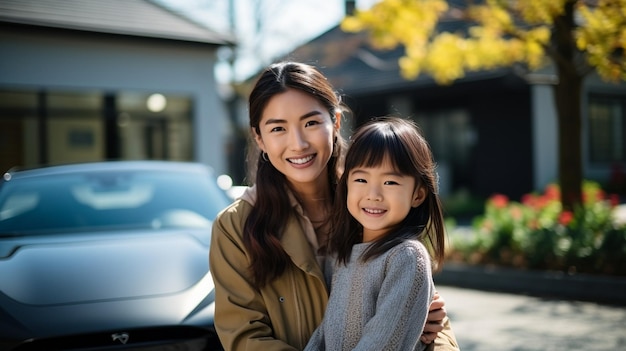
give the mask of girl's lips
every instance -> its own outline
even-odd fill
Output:
[[[363,208],[363,211],[369,214],[374,215],[380,215],[386,212],[387,211],[383,209],[373,208]]]

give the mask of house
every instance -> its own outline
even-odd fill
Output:
[[[351,123],[356,126],[375,116],[394,115],[411,118],[418,122],[430,144],[437,162],[440,179],[440,194],[445,197],[468,192],[482,199],[499,192],[517,201],[525,193],[543,190],[546,185],[558,180],[557,118],[553,100],[552,86],[556,78],[548,70],[531,74],[520,74],[515,67],[488,71],[470,72],[463,78],[448,86],[437,85],[429,76],[421,76],[414,80],[407,80],[401,77],[397,61],[403,53],[403,48],[385,51],[377,50],[370,46],[365,33],[345,33],[337,26],[288,54],[283,59],[306,62],[319,67],[343,97],[344,101],[352,110]],[[615,180],[621,176],[626,163],[626,84],[608,84],[591,75],[586,81],[583,90],[583,148],[584,178],[598,181],[608,188],[618,190]]]
[[[217,49],[234,44],[228,34],[218,33],[149,0],[0,0],[0,170],[4,171],[14,166],[28,167],[33,165],[120,159],[151,159],[197,161],[211,166],[218,174],[227,173],[228,156],[225,152],[230,131],[228,114],[218,92],[214,71]]]

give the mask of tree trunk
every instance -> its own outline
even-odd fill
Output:
[[[564,72],[559,69],[559,82],[555,87],[555,99],[559,124],[558,131],[559,179],[561,190],[561,199],[564,210],[572,210],[576,204],[580,204],[582,199],[582,155],[581,100],[582,77],[570,72]]]
[[[555,25],[553,35],[553,43],[556,49],[555,62],[559,77],[559,81],[555,88],[554,94],[559,126],[558,141],[559,169],[559,179],[561,190],[561,199],[564,210],[573,210],[577,204],[582,203],[582,129],[581,98],[583,77],[576,68],[575,61],[577,51],[572,33],[575,27],[574,16],[574,1],[570,1],[565,4],[565,10],[562,16],[555,19]]]

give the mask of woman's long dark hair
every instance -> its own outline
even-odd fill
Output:
[[[347,179],[351,170],[357,167],[378,167],[387,159],[399,173],[413,176],[416,181],[416,187],[425,187],[426,197],[422,204],[410,210],[406,218],[388,233],[375,241],[363,254],[362,259],[367,260],[378,256],[407,238],[420,239],[429,250],[434,262],[438,268],[443,263],[445,242],[444,222],[441,202],[438,195],[438,186],[434,160],[429,146],[415,123],[409,120],[396,117],[380,117],[366,123],[355,132],[345,158],[345,168],[336,190],[331,233],[329,241],[329,252],[336,253],[339,261],[345,263],[349,261],[353,245],[362,242],[363,226],[347,211]]]
[[[280,242],[281,234],[289,217],[293,211],[285,185],[287,181],[284,175],[268,161],[264,160],[254,140],[249,140],[249,179],[255,179],[257,195],[256,202],[245,223],[243,235],[244,243],[250,255],[250,266],[255,286],[259,288],[282,274],[286,268],[288,257]],[[250,127],[260,136],[259,126],[265,108],[272,97],[291,89],[306,93],[318,100],[327,110],[335,123],[336,113],[344,108],[338,95],[325,77],[314,67],[306,64],[293,62],[282,62],[271,65],[262,72],[249,96],[249,109]],[[336,150],[328,163],[328,177],[331,193],[334,197],[334,191],[339,175],[345,141],[337,131],[335,146]]]

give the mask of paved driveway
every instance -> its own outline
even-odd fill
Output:
[[[626,307],[622,306],[615,307],[584,302],[545,299],[518,295],[498,293],[438,285],[439,292],[445,298],[448,312],[455,332],[462,351],[600,351],[626,351]]]

